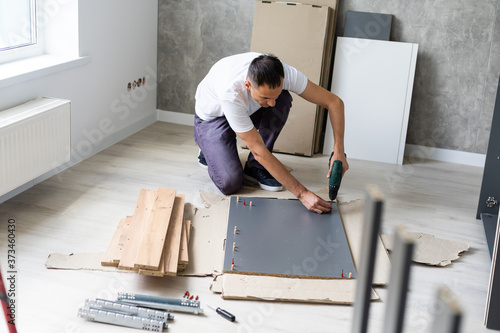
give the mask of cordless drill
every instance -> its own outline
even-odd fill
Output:
[[[330,200],[335,200],[337,196],[341,183],[342,174],[343,168],[342,161],[338,160],[334,160],[331,170],[329,181],[329,196]],[[330,157],[328,164],[330,168],[330,163],[331,159],[333,156],[333,151]]]

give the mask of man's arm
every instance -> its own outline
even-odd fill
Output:
[[[344,130],[345,126],[344,113],[344,105],[342,100],[334,94],[308,80],[307,86],[300,96],[310,102],[324,107],[328,110],[334,137],[334,154],[331,160],[330,167],[327,177],[330,177],[331,169],[333,165],[333,161],[338,160],[342,161],[343,170],[343,174],[350,168],[344,154]]]
[[[270,174],[299,199],[308,210],[318,213],[328,212],[332,210],[331,204],[317,196],[308,190],[291,175],[285,167],[266,147],[260,135],[254,127],[252,130],[244,133],[236,133],[245,143],[253,154],[255,158]]]

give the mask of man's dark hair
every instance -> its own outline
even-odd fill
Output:
[[[281,62],[276,56],[268,54],[264,54],[259,56],[252,61],[249,67],[247,76],[249,81],[253,85],[261,86],[266,84],[272,89],[276,88],[280,86],[284,77],[284,71],[283,66]]]

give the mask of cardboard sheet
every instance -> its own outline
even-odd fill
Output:
[[[434,266],[447,266],[453,261],[459,258],[461,254],[469,249],[471,243],[469,242],[445,240],[437,238],[430,234],[422,233],[408,232],[409,237],[415,242],[415,249],[412,261],[423,264]],[[382,235],[383,242],[388,250],[392,250],[393,235]]]
[[[269,276],[241,275],[232,274],[225,274],[217,279],[222,279],[222,297],[225,299],[247,299],[275,301],[291,301],[332,304],[353,304],[356,286],[356,279],[346,279],[326,280],[295,278],[284,278]],[[371,300],[378,300],[379,297],[376,292],[372,290]]]
[[[96,253],[79,253],[73,254],[51,253],[48,257],[45,264],[46,268],[49,269],[85,270],[100,271],[116,272],[125,273],[136,273],[135,271],[129,270],[121,270],[114,266],[101,266],[101,260],[105,252],[98,252]]]

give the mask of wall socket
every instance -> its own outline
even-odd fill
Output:
[[[129,82],[127,85],[127,90],[130,91],[133,89],[137,88],[135,87],[139,87],[144,84],[145,84],[146,80],[146,78],[144,77],[140,78],[137,78],[139,79],[132,81],[134,82]]]

